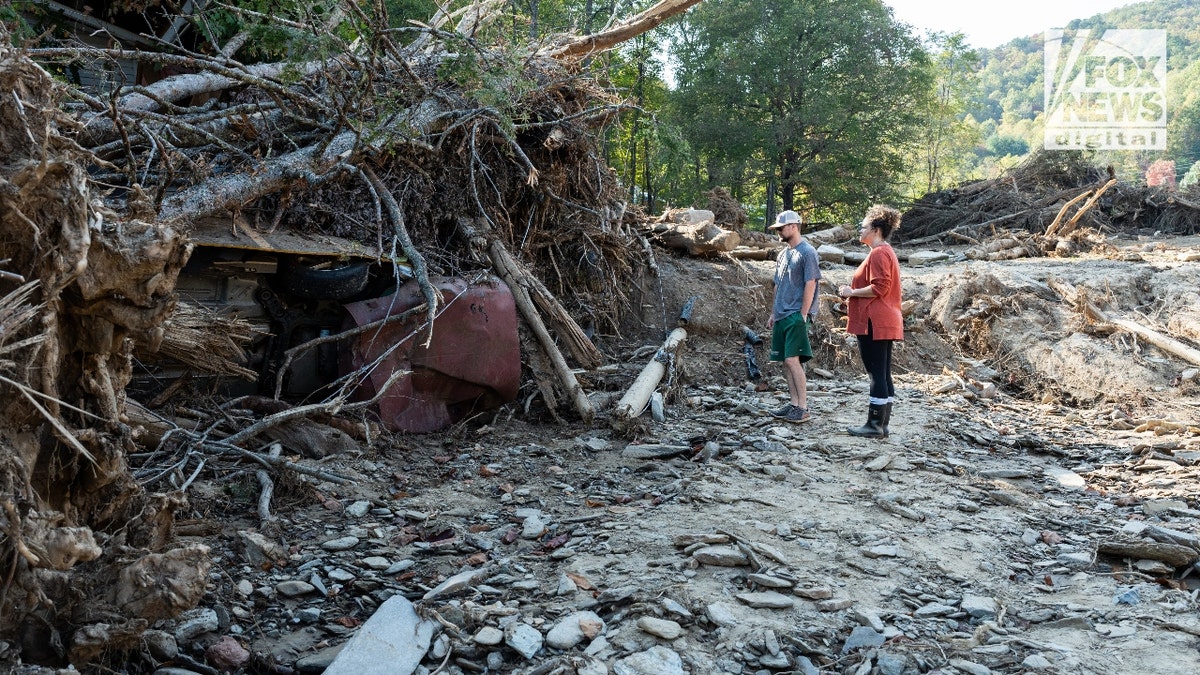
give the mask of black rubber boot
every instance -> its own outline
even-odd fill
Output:
[[[888,436],[890,432],[889,433],[888,425],[890,421],[890,416],[892,411],[893,403],[889,402],[883,406],[884,408],[881,421],[881,425],[884,436]]]
[[[869,409],[868,420],[862,427],[856,428],[848,428],[848,433],[854,436],[873,438],[882,438],[887,435],[883,427],[883,421],[885,408],[885,404],[870,404]]]

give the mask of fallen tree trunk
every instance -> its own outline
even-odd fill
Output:
[[[666,340],[614,408],[613,417],[619,421],[631,419],[641,414],[662,378],[667,371],[667,363],[686,339],[688,333],[682,328],[676,328],[669,335]]]

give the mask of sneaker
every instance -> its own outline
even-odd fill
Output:
[[[780,408],[769,412],[773,416],[783,418],[787,416],[795,407],[794,405],[789,402]]]
[[[791,410],[782,416],[785,420],[796,423],[802,423],[810,421],[812,417],[808,409],[792,406]]]

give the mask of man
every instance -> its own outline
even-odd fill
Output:
[[[789,421],[800,423],[812,419],[807,407],[806,375],[803,363],[813,358],[807,327],[815,318],[818,309],[817,294],[817,282],[821,277],[817,252],[801,235],[802,218],[792,209],[779,214],[775,223],[770,226],[787,245],[779,254],[774,275],[775,289],[773,309],[767,325],[772,329],[771,360],[782,362],[790,398],[789,403],[771,414]]]

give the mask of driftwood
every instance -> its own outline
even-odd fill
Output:
[[[687,331],[682,328],[676,328],[669,335],[665,341],[616,405],[613,412],[614,420],[627,420],[640,415],[667,370],[667,363],[687,337]]]
[[[741,236],[735,231],[725,229],[715,224],[715,215],[711,210],[681,209],[667,212],[660,221],[651,227],[652,236],[662,244],[671,248],[684,251],[693,256],[703,256],[729,252],[735,250],[741,242]]]
[[[1131,320],[1111,316],[1092,303],[1088,302],[1084,306],[1085,313],[1091,320],[1112,325],[1143,339],[1163,351],[1185,360],[1196,365],[1200,365],[1200,350],[1195,349],[1181,342]]]

